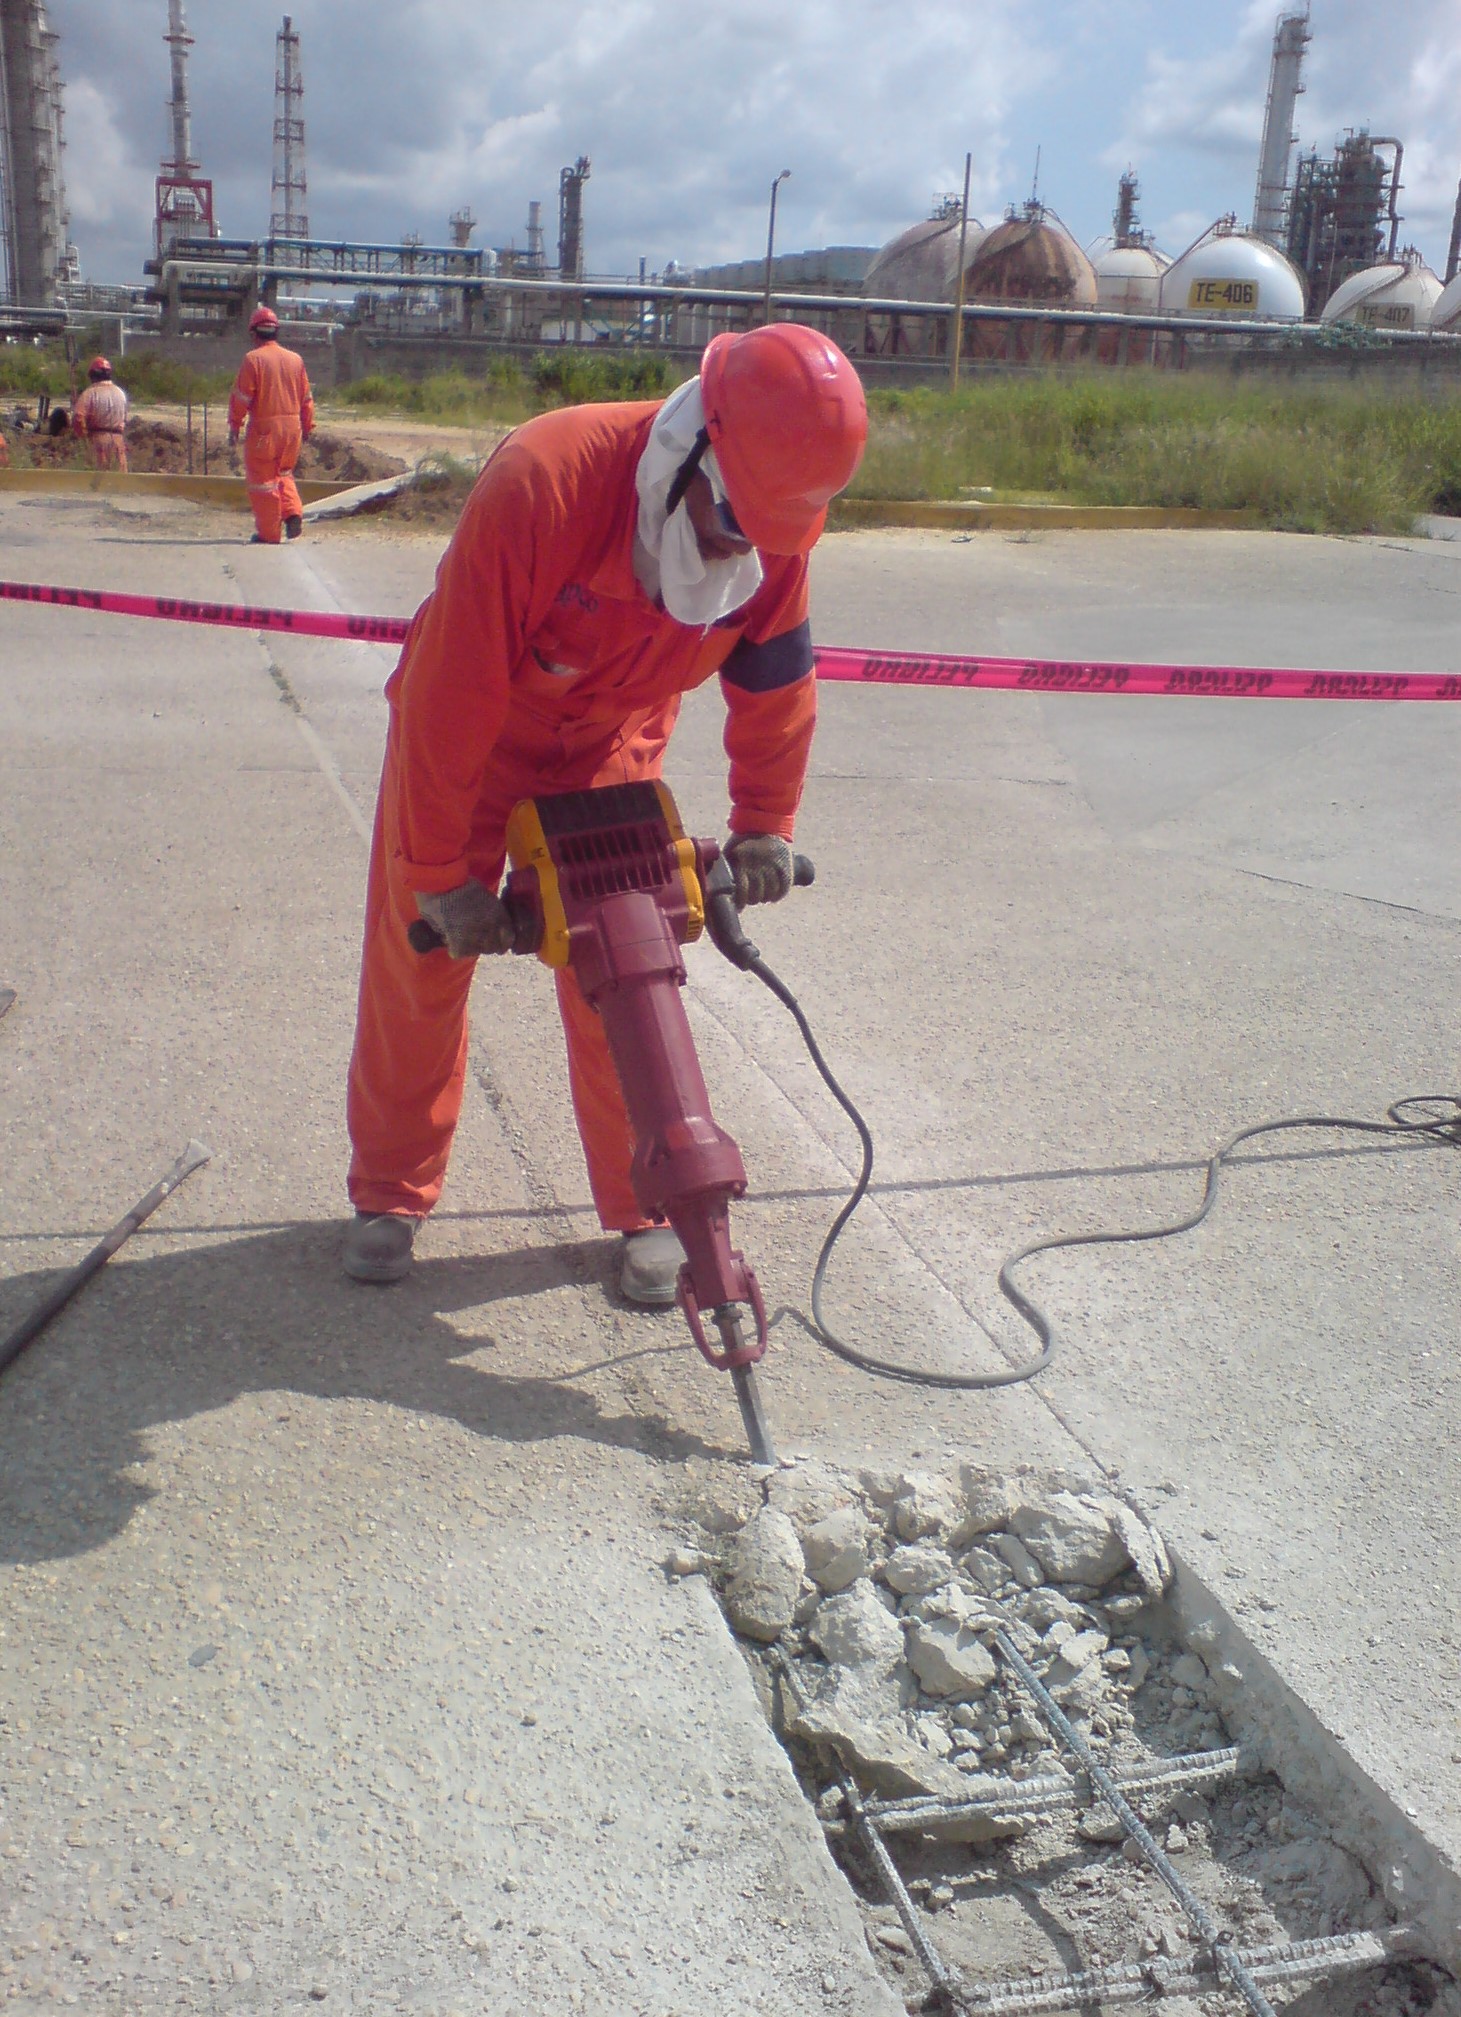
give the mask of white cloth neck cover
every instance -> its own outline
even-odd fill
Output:
[[[703,629],[742,606],[754,594],[764,575],[759,556],[754,550],[722,560],[703,558],[683,499],[668,520],[665,514],[666,495],[705,422],[699,382],[693,378],[669,397],[657,415],[636,472],[638,501],[637,542],[658,573],[658,593],[667,612],[678,622]],[[706,450],[699,464],[719,501],[725,497],[713,450]],[[653,594],[654,585],[646,580],[646,592]]]

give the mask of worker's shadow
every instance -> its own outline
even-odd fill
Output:
[[[601,1376],[626,1360],[685,1349],[683,1326],[636,1314],[628,1340],[615,1339],[620,1322],[606,1309],[602,1350],[589,1347],[567,1368],[538,1377],[494,1372],[479,1359],[495,1342],[480,1313],[486,1306],[595,1282],[603,1268],[603,1241],[464,1258],[421,1259],[408,1280],[384,1290],[352,1284],[339,1273],[339,1224],[310,1223],[112,1264],[0,1378],[0,1561],[38,1561],[84,1552],[118,1532],[153,1492],[131,1469],[149,1457],[147,1429],[210,1412],[251,1391],[290,1391],[331,1400],[364,1400],[453,1421],[484,1438],[517,1444],[566,1437],[673,1458],[728,1455],[657,1414],[631,1412],[599,1396],[613,1392]],[[48,1271],[15,1275],[0,1283],[0,1335],[7,1334],[57,1279]],[[561,1366],[562,1355],[545,1333],[544,1360]],[[468,1332],[448,1320],[467,1311],[478,1312]]]

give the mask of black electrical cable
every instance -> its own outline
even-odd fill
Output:
[[[1040,1240],[1015,1251],[1002,1262],[997,1280],[1002,1293],[1035,1334],[1042,1348],[1038,1358],[995,1374],[956,1374],[906,1365],[864,1353],[843,1340],[827,1323],[821,1300],[827,1268],[838,1239],[869,1188],[875,1150],[868,1125],[829,1069],[798,1000],[756,953],[738,963],[757,976],[793,1015],[817,1072],[856,1129],[862,1148],[862,1167],[852,1193],[836,1217],[824,1241],[814,1271],[811,1294],[812,1326],[819,1340],[838,1357],[873,1375],[920,1386],[960,1390],[997,1388],[1027,1381],[1050,1364],[1055,1354],[1054,1330],[1044,1311],[1013,1282],[1012,1271],[1038,1254],[1091,1245],[1140,1243],[1166,1238],[1194,1229],[1207,1217],[1217,1198],[1223,1164],[1240,1145],[1263,1135],[1301,1129],[1332,1129],[1388,1136],[1425,1137],[1461,1147],[1461,1097],[1448,1094],[1413,1095],[1392,1103],[1383,1122],[1312,1114],[1252,1124],[1236,1132],[1208,1158],[1205,1190],[1197,1210],[1179,1220],[1149,1228],[1099,1231]],[[1406,1112],[1423,1112],[1424,1118],[1406,1119]]]

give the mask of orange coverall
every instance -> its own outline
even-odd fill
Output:
[[[117,469],[125,473],[128,467],[124,434],[127,415],[127,396],[121,387],[108,380],[100,380],[89,385],[80,393],[73,406],[71,423],[73,431],[88,443],[95,467]]]
[[[302,514],[302,505],[293,477],[302,441],[308,439],[314,425],[314,404],[303,359],[273,339],[256,345],[243,360],[229,399],[228,423],[231,434],[247,426],[244,444],[245,471],[257,532],[265,543],[280,543],[283,519]]]
[[[391,710],[370,865],[357,1030],[349,1077],[350,1197],[358,1212],[426,1214],[439,1198],[463,1094],[467,1055],[467,1001],[475,960],[416,954],[407,941],[417,891],[445,892],[472,876],[495,890],[504,867],[506,817],[522,797],[657,777],[682,695],[720,672],[725,700],[732,832],[793,834],[817,710],[803,557],[762,556],[764,580],[748,604],[706,630],[680,624],[647,598],[634,573],[635,472],[659,404],[634,402],[565,409],[525,423],[502,444],[479,478],[385,690]],[[633,1141],[603,1027],[568,970],[555,975],[568,1052],[570,1087],[597,1212],[605,1230],[631,1231],[645,1225],[629,1180]]]

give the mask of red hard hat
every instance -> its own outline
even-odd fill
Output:
[[[700,378],[706,428],[734,515],[746,538],[766,552],[795,555],[810,550],[824,527],[827,503],[850,481],[860,462],[867,435],[866,402],[857,372],[838,346],[820,332],[796,323],[775,323],[740,334],[727,333],[713,339],[703,355]]]
[[[251,332],[262,330],[277,330],[279,326],[279,319],[275,311],[267,305],[260,305],[250,316],[248,327]]]
[[[102,356],[96,356],[91,362],[88,368],[88,375],[95,377],[111,376],[112,366],[109,360]]]

